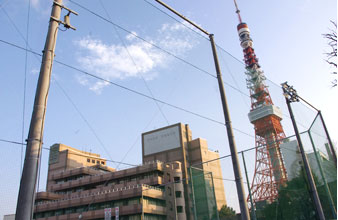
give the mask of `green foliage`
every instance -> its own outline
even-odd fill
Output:
[[[315,209],[308,189],[308,185],[305,179],[304,172],[301,172],[299,176],[288,182],[286,186],[282,186],[279,191],[279,195],[278,199],[274,202],[265,206],[262,210],[257,210],[258,219],[264,219],[268,220],[273,219],[280,220],[284,219],[285,220],[315,220],[316,218]]]
[[[223,205],[219,211],[219,216],[220,220],[231,219],[236,219],[236,214],[235,210],[231,207],[226,206],[228,205]]]

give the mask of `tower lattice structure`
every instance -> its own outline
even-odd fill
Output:
[[[286,171],[280,149],[281,140],[285,139],[285,134],[281,125],[282,113],[280,109],[273,104],[268,88],[265,82],[266,78],[258,62],[253,46],[253,42],[250,36],[250,31],[246,23],[242,22],[241,16],[237,6],[236,0],[234,0],[239,20],[237,28],[244,55],[244,59],[246,67],[247,83],[247,87],[250,91],[251,103],[251,109],[248,115],[251,123],[254,125],[255,133],[256,158],[255,163],[255,170],[251,188],[252,198],[256,207],[258,202],[271,202],[275,200],[278,195],[278,188],[287,181]]]

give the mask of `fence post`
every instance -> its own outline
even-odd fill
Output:
[[[317,151],[315,147],[315,145],[310,131],[308,131],[308,132],[310,139],[314,152],[315,157],[319,168],[320,174],[321,174],[324,185],[325,190],[328,197],[329,202],[332,213],[334,218],[337,218],[336,211],[333,201],[332,196],[329,190],[327,182],[322,168],[320,160],[318,156]]]
[[[251,205],[251,213],[253,220],[254,220],[258,219],[256,217],[256,213],[254,203],[253,205],[251,190],[249,180],[247,172],[246,164],[243,150],[241,153],[242,155],[243,164],[245,171],[246,178],[247,184],[249,195],[249,197]]]

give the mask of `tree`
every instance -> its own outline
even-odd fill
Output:
[[[301,169],[297,177],[287,182],[287,185],[281,187],[278,191],[278,199],[270,204],[268,204],[261,210],[256,210],[257,215],[259,220],[268,220],[272,219],[279,220],[313,220],[317,219],[315,209],[314,203],[311,196],[304,169]],[[321,185],[319,179],[313,174],[314,181],[316,182],[318,194],[326,219],[334,219],[330,205],[328,196],[323,185]],[[336,188],[337,180],[328,184],[331,185],[330,190],[333,196],[333,200],[336,200]]]
[[[323,34],[323,37],[327,39],[329,47],[330,47],[330,51],[325,53],[326,57],[326,61],[329,65],[334,67],[334,71],[331,73],[337,75],[337,23],[333,21],[330,22],[334,25],[334,29],[329,29],[329,33]],[[337,87],[337,79],[335,79],[332,81],[333,87]]]
[[[229,220],[236,219],[236,214],[235,210],[231,207],[226,206],[228,205],[223,205],[219,211],[219,216],[220,220],[226,220],[224,219]]]
[[[262,211],[261,210],[262,215],[260,219],[264,219],[289,220],[316,220],[315,211],[311,197],[309,193],[307,184],[304,176],[301,171],[301,174],[297,177],[288,182],[286,186],[282,186],[279,190],[279,195],[277,200],[270,204],[266,205]]]

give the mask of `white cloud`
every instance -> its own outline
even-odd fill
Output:
[[[32,7],[36,9],[37,8],[39,7],[39,0],[31,0]]]
[[[32,68],[30,72],[32,73],[30,74],[37,75],[39,74],[39,69],[36,68]]]
[[[104,81],[100,81],[92,85],[89,89],[93,91],[98,94],[101,94],[103,88],[109,84],[108,82]]]
[[[90,83],[89,82],[88,78],[82,75],[76,75],[76,79],[81,85],[86,86]]]
[[[75,44],[80,49],[78,55],[77,60],[82,67],[88,71],[108,80],[118,79],[121,80],[132,77],[137,78],[143,77],[147,80],[152,80],[157,76],[156,69],[170,63],[172,57],[148,43],[140,40],[136,38],[137,34],[135,31],[125,37],[127,41],[124,42],[126,46],[122,44],[109,44],[88,36],[76,41]],[[194,47],[199,41],[192,39],[191,35],[186,34],[186,28],[180,24],[163,24],[161,28],[157,32],[157,34],[152,43],[161,47],[166,50],[168,50],[176,55],[182,55],[186,52]],[[94,91],[99,94],[104,87],[108,85],[108,83],[98,81],[93,83],[87,79],[89,78],[77,77],[77,80],[81,85],[88,86],[90,90]]]
[[[132,31],[131,33],[126,36],[126,39],[130,41],[133,40],[138,36],[136,32]]]

